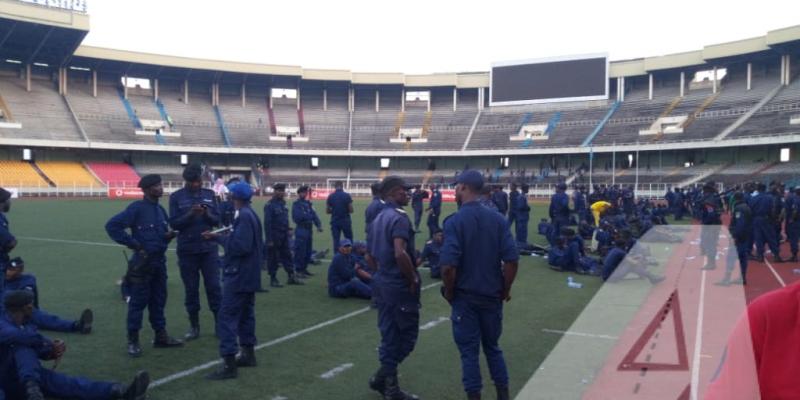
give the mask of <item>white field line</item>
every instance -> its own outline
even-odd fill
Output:
[[[333,378],[345,371],[353,367],[355,365],[352,363],[345,363],[330,370],[320,375],[320,378],[328,380]]]
[[[617,340],[619,337],[609,335],[588,333],[580,332],[568,331],[548,329],[542,329],[542,332],[567,336],[577,336],[582,337],[602,339],[613,340]]]

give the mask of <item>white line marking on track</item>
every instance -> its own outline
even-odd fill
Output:
[[[433,328],[442,323],[449,321],[449,317],[439,317],[439,318],[428,322],[424,324],[419,327],[419,330],[427,330]]]
[[[355,365],[352,363],[345,363],[330,370],[320,375],[320,378],[325,379],[331,379],[343,372],[353,367]]]
[[[600,339],[617,340],[619,337],[609,335],[588,333],[580,332],[568,331],[548,329],[542,329],[542,332],[548,333],[557,334],[568,336],[575,336]]]
[[[370,311],[370,307],[365,307],[354,311],[332,319],[306,328],[273,340],[257,345],[254,350],[259,350],[264,348],[271,347],[309,333]],[[206,370],[222,363],[219,359],[184,370],[154,381],[149,386],[151,389],[194,374],[201,371]],[[422,291],[441,285],[441,282],[437,282],[421,287]]]
[[[701,277],[696,329],[694,347],[692,366],[691,383],[691,400],[698,400],[700,366],[701,358],[702,330],[704,318],[704,307],[705,287],[707,271],[703,269]]]
[[[786,287],[786,283],[785,282],[782,278],[777,272],[774,268],[771,263],[768,262],[765,256],[764,261],[765,263],[775,277],[777,281],[781,284],[782,287]]]

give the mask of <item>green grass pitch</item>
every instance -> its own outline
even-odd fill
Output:
[[[114,246],[102,228],[108,218],[125,207],[127,201],[48,199],[14,200],[9,217],[12,231],[20,242],[13,255],[25,258],[27,271],[38,277],[41,308],[64,317],[75,318],[84,307],[95,310],[95,328],[91,336],[45,332],[49,337],[66,339],[68,351],[58,371],[101,379],[127,381],[137,369],[147,369],[154,381],[218,359],[218,343],[213,334],[213,322],[201,291],[202,338],[178,349],[154,349],[148,344],[153,336],[145,319],[142,334],[144,356],[138,359],[130,359],[125,352],[125,305],[120,299],[117,281],[124,272],[122,248]],[[209,382],[202,377],[211,370],[203,370],[153,388],[150,395],[151,399],[301,399],[377,399],[378,395],[368,388],[367,379],[378,367],[376,347],[379,341],[375,310],[370,310],[267,346],[257,352],[258,368],[240,370],[239,379],[223,382]],[[600,285],[598,278],[580,277],[585,286],[580,290],[566,288],[566,275],[549,270],[543,258],[523,257],[518,277],[504,315],[504,332],[501,342],[510,372],[512,393],[519,391],[560,338],[541,329],[566,330]],[[269,342],[365,308],[368,301],[330,299],[325,288],[327,264],[310,269],[317,274],[300,287],[286,287],[257,295],[256,315],[258,343]],[[453,342],[449,321],[421,331],[415,351],[399,368],[402,387],[427,399],[463,399],[459,354]],[[189,328],[183,302],[183,288],[177,268],[176,254],[171,250],[168,254],[169,296],[166,311],[169,332],[175,336],[181,336]],[[422,293],[421,325],[450,316],[450,308],[439,294],[438,286]],[[323,221],[324,233],[314,233],[314,248],[323,249],[331,246],[328,220],[318,200],[315,207]],[[357,239],[363,239],[365,200],[356,200],[353,228]],[[533,242],[545,242],[536,232],[536,222],[547,212],[544,203],[535,203],[529,229]],[[482,359],[485,396],[494,398],[494,390]],[[330,379],[321,378],[322,374],[344,364],[353,364]],[[425,229],[416,239],[420,250],[428,234]],[[253,206],[260,215],[265,199],[257,199]],[[455,204],[444,204],[444,215],[455,211]],[[435,283],[422,269],[423,285]],[[69,240],[87,243],[65,243],[41,239]]]

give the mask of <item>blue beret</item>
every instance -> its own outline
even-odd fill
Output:
[[[352,243],[350,240],[345,238],[345,239],[340,240],[339,245],[340,243],[340,247],[352,247]]]
[[[34,303],[34,295],[31,291],[25,290],[17,290],[15,291],[10,291],[6,292],[3,301],[6,309],[18,309],[30,304]]]
[[[483,175],[479,171],[475,170],[467,170],[458,175],[456,179],[456,184],[463,184],[469,186],[474,189],[478,190],[482,189],[484,182]]]
[[[230,189],[231,196],[235,199],[246,201],[250,201],[252,197],[253,193],[251,186],[247,183],[244,182],[240,182],[233,185]]]
[[[191,164],[185,168],[182,174],[183,179],[188,182],[193,182],[201,179],[202,171],[200,165],[196,164]]]
[[[160,175],[156,174],[150,174],[142,177],[139,182],[138,187],[142,189],[146,189],[150,187],[161,183],[162,179]]]

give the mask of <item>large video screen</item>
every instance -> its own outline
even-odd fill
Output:
[[[534,60],[499,62],[491,64],[490,106],[554,102],[608,99],[608,54],[593,54],[589,55],[558,57]]]

